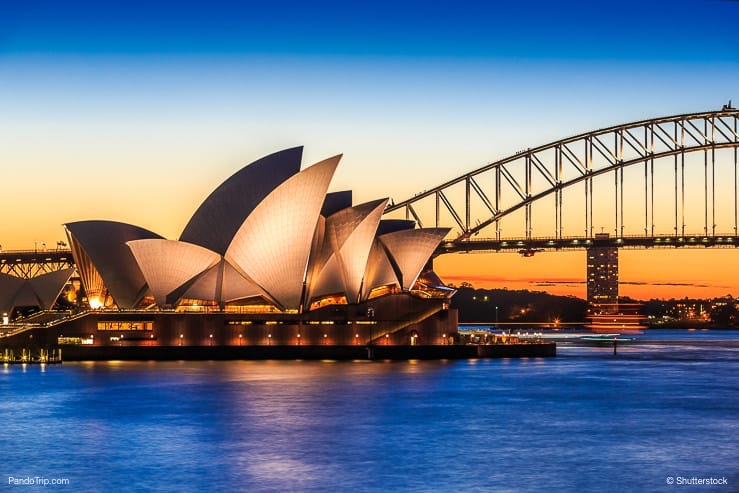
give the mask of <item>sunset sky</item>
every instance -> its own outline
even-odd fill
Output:
[[[30,1],[5,3],[0,16],[0,209],[0,243],[3,249],[28,249],[44,241],[49,247],[64,239],[63,223],[86,219],[109,219],[136,224],[176,239],[194,210],[218,184],[249,162],[279,149],[304,144],[304,166],[338,153],[345,153],[331,189],[355,189],[355,203],[389,195],[396,202],[514,152],[601,127],[653,117],[718,109],[730,99],[739,104],[739,1],[572,2],[378,1],[359,3],[343,1],[203,2],[68,2]],[[658,251],[621,251],[621,294],[642,298],[739,294],[738,250]],[[585,252],[538,254],[530,259],[511,254],[445,256],[437,260],[437,271],[449,282],[471,281],[475,286],[539,289],[585,297]]]

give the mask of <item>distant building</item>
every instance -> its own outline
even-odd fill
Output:
[[[587,249],[587,291],[588,311],[593,314],[604,313],[618,313],[618,248],[609,246],[595,246]],[[595,240],[608,238],[608,234],[597,234]]]

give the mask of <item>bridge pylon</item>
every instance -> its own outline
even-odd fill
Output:
[[[618,294],[619,290],[618,265],[618,247],[610,245],[599,245],[586,248],[587,262],[586,270],[588,314],[609,314],[618,312]],[[608,240],[609,233],[599,233],[595,235],[595,240]]]

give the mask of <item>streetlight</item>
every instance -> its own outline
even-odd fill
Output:
[[[212,347],[213,343],[213,334],[210,334],[209,336],[210,340],[210,344]]]
[[[446,333],[444,333],[443,335],[442,333],[443,342],[444,340],[444,344],[445,346],[448,342],[446,337]]]
[[[270,334],[272,333],[268,334],[268,345],[271,345],[272,334]]]
[[[359,334],[357,334],[359,333],[355,334],[355,344],[358,344],[359,343],[358,338],[359,338]]]
[[[370,336],[368,345],[372,345],[373,339],[373,320],[375,313],[373,308],[368,308],[367,311],[367,316],[369,320],[370,330]]]
[[[184,336],[185,335],[181,334],[179,336],[179,345],[182,346],[182,341]]]
[[[324,345],[326,344],[326,340],[328,336],[325,332],[323,336],[324,338]]]
[[[386,345],[389,345],[389,333],[386,333],[385,336],[386,341]]]
[[[239,343],[240,347],[242,345],[242,341],[243,335],[241,334],[239,334]]]
[[[298,345],[301,345],[301,333],[298,333],[297,336],[298,341]]]

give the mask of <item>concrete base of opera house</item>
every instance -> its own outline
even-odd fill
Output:
[[[449,308],[446,300],[420,298],[404,293],[375,299],[356,305],[327,306],[301,315],[280,313],[185,312],[134,310],[95,310],[60,319],[44,326],[30,326],[0,340],[0,347],[15,348],[20,355],[25,350],[33,354],[45,351],[50,354],[57,348],[62,349],[62,360],[181,360],[252,359],[321,359],[344,360],[368,359],[391,360],[555,356],[555,344],[463,345],[457,333],[457,311]]]
[[[532,344],[458,345],[394,346],[208,346],[138,346],[130,347],[108,346],[68,346],[63,348],[62,357],[63,361],[101,361],[118,360],[141,361],[154,360],[158,361],[175,360],[413,360],[491,358],[522,357],[550,357],[556,355],[556,345],[552,343]]]
[[[239,313],[224,311],[95,310],[61,319],[42,327],[32,327],[6,339],[5,343],[20,342],[24,344],[31,339],[40,347],[75,344],[98,346],[120,346],[124,347],[155,346],[209,347],[214,346],[296,346],[445,345],[457,331],[457,310],[449,309],[447,300],[423,299],[404,293],[375,299],[356,305],[331,305],[302,314],[280,313]]]

